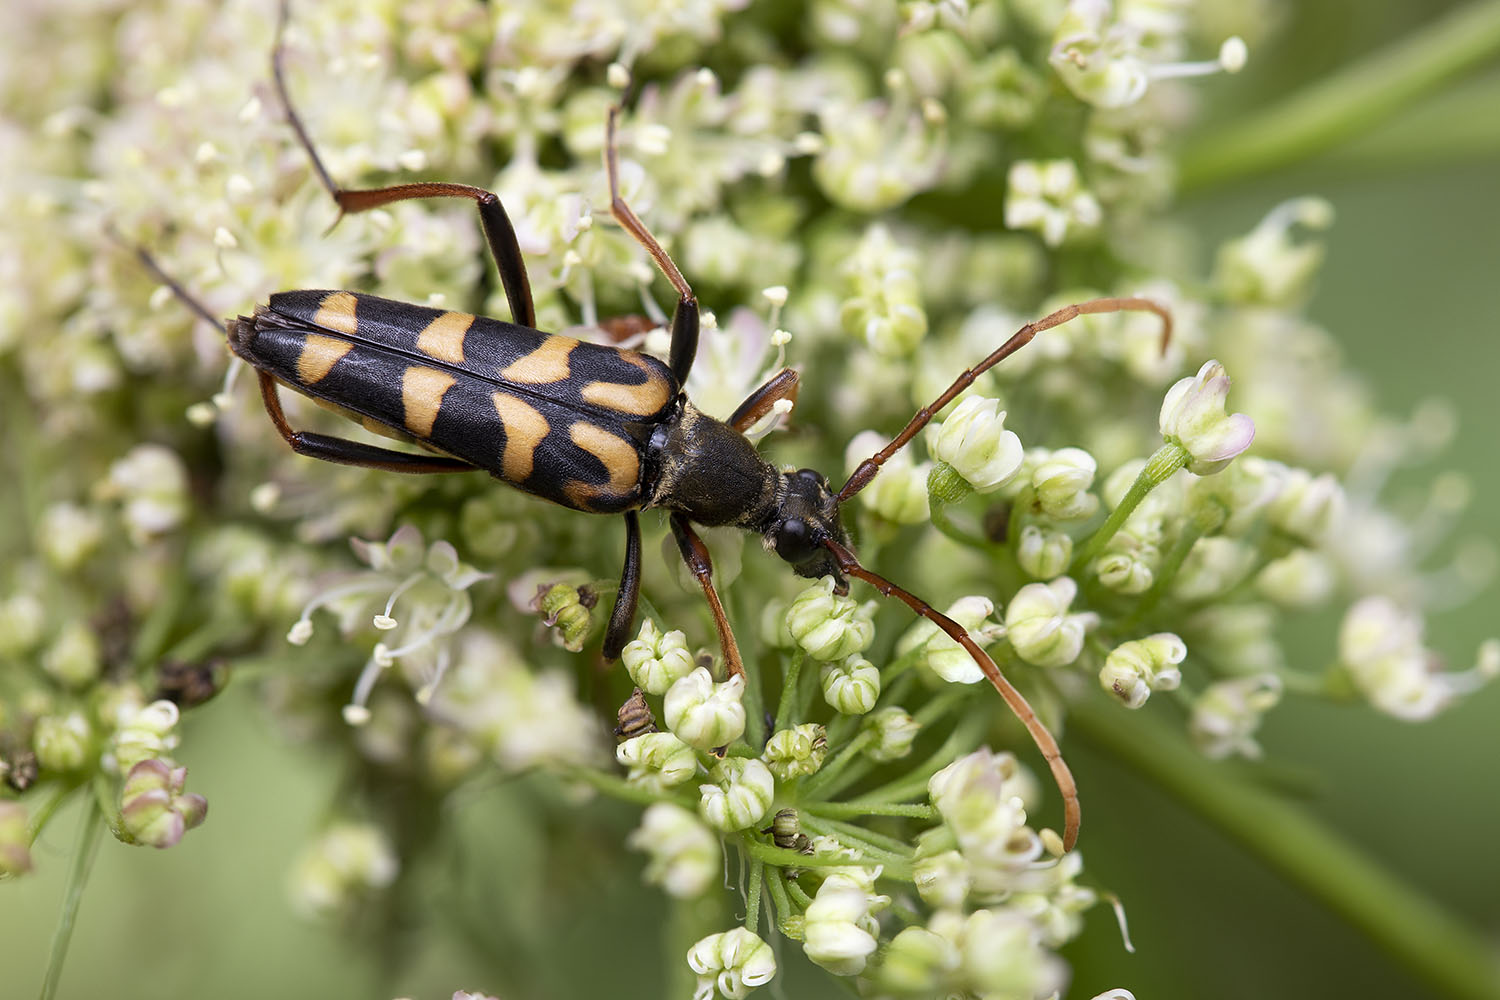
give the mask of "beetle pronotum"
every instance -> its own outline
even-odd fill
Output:
[[[139,258],[198,314],[225,332],[231,351],[256,370],[265,409],[294,452],[328,461],[416,474],[481,470],[518,488],[584,513],[624,514],[627,547],[619,589],[603,642],[604,656],[616,659],[630,635],[639,596],[641,556],[639,509],[664,508],[680,553],[706,595],[729,673],[744,673],[737,644],[712,580],[710,553],[691,526],[733,526],[753,531],[799,575],[815,579],[829,574],[844,593],[852,576],[928,619],[965,649],[1026,728],[1049,766],[1064,800],[1064,848],[1075,844],[1081,816],[1076,785],[1053,737],[1026,701],[965,629],[918,598],[859,564],[841,520],[841,506],[871,482],[882,466],[980,375],[1050,328],[1084,314],[1139,310],[1160,315],[1168,339],[1172,317],[1162,305],[1142,297],[1101,298],[1065,307],[1025,326],[916,413],[892,442],[861,463],[836,493],[815,470],[782,470],[762,459],[744,433],[782,400],[796,397],[799,373],[786,368],[753,392],[724,423],[699,412],[681,391],[696,357],[700,310],[692,289],[663,247],[620,196],[616,129],[619,105],[607,113],[605,152],[612,216],[646,251],[678,294],[667,363],[642,353],[538,331],[527,273],[513,228],[499,198],[490,191],[457,183],[425,182],[359,190],[341,188],[330,177],[290,100],[282,67],[286,4],[281,5],[271,72],[288,121],[318,178],[343,213],[357,213],[407,199],[468,198],[476,203],[489,252],[495,259],[513,322],[413,305],[348,291],[294,291],[275,294],[252,314],[221,324],[139,249]],[[292,429],[279,403],[278,386],[286,386],[361,421],[367,428],[422,446],[422,454]]]

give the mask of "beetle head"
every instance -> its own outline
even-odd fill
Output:
[[[837,561],[823,544],[828,538],[848,547],[849,540],[841,520],[838,502],[826,479],[813,469],[783,472],[784,492],[773,518],[764,532],[765,545],[793,567],[794,573],[814,580],[828,574],[834,577],[841,593],[848,587]]]

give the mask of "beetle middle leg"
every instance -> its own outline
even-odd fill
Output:
[[[717,593],[712,583],[712,563],[707,547],[683,515],[675,513],[670,516],[670,526],[683,558],[702,588],[712,613],[725,659],[726,668],[730,676],[743,676],[745,672],[736,641]]]
[[[272,54],[272,72],[277,92],[298,142],[307,154],[318,178],[338,206],[341,214],[362,212],[403,200],[451,197],[469,198],[476,203],[490,253],[495,259],[508,304],[515,322],[526,327],[536,327],[535,311],[529,280],[513,226],[498,196],[488,190],[463,184],[444,182],[421,182],[369,189],[344,189],[335,182],[322,162],[300,117],[294,108],[285,81],[283,67],[283,36],[288,17],[289,2],[282,0]]]
[[[680,385],[685,383],[696,355],[699,336],[699,306],[695,295],[681,272],[657,240],[620,195],[617,132],[617,121],[620,111],[619,105],[613,105],[609,110],[606,129],[605,162],[611,198],[611,213],[615,220],[644,247],[679,295],[672,321],[669,366]]]
[[[621,579],[615,602],[603,643],[602,654],[606,660],[613,660],[619,657],[629,639],[631,628],[635,618],[639,597],[641,578],[641,536],[638,513],[632,510],[625,513],[626,529],[626,550]]]

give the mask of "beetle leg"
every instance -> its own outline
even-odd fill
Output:
[[[535,328],[536,320],[529,280],[513,226],[498,196],[487,190],[463,184],[440,182],[412,183],[372,189],[345,189],[336,184],[319,157],[307,131],[290,99],[283,72],[283,37],[288,5],[285,1],[281,5],[272,57],[272,71],[276,89],[298,142],[307,154],[316,175],[339,207],[341,214],[362,212],[403,200],[449,197],[470,198],[476,203],[490,253],[494,257],[514,322]]]
[[[618,658],[627,642],[636,613],[640,589],[641,575],[641,537],[638,512],[634,510],[625,512],[626,532],[626,553],[619,587],[603,645],[603,655],[608,661]]]
[[[699,305],[691,287],[666,251],[620,195],[617,135],[617,121],[621,107],[614,105],[609,110],[606,129],[605,162],[611,198],[611,214],[620,225],[635,238],[654,260],[660,270],[680,296],[673,314],[669,366],[680,385],[686,381],[696,355],[699,335]]]
[[[799,373],[787,367],[768,380],[741,403],[726,423],[735,430],[744,433],[770,411],[775,403],[783,399],[789,399],[795,402],[799,387]]]
[[[708,549],[683,515],[674,513],[670,519],[671,528],[685,562],[702,587],[714,619],[724,657],[727,670],[730,676],[744,676],[744,669],[736,641],[719,598],[711,580],[712,566]]]
[[[476,467],[453,457],[404,452],[370,445],[348,439],[315,433],[294,431],[290,426],[281,407],[275,379],[265,371],[257,371],[263,403],[277,430],[296,454],[336,463],[414,474],[473,471]]]

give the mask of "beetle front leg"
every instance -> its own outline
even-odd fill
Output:
[[[358,213],[403,200],[449,197],[469,198],[476,203],[490,253],[495,260],[513,319],[518,325],[536,327],[535,311],[529,280],[513,226],[498,196],[490,191],[468,185],[443,182],[427,182],[397,185],[373,189],[345,189],[336,184],[321,160],[290,98],[283,72],[283,33],[288,17],[288,2],[281,4],[272,56],[272,72],[277,92],[298,141],[310,159],[315,174],[343,213]]]
[[[617,660],[628,641],[637,610],[641,578],[641,536],[638,512],[632,510],[625,513],[626,531],[626,551],[619,588],[604,640],[602,652],[606,660]]]
[[[315,433],[295,431],[291,428],[281,407],[275,378],[263,371],[257,371],[263,404],[277,430],[295,453],[320,460],[341,464],[414,474],[475,471],[475,466],[455,458],[437,455],[422,455],[374,446],[348,439]]]
[[[787,368],[778,373],[757,389],[739,405],[727,422],[734,430],[745,433],[769,412],[777,402],[783,399],[789,399],[795,402],[799,387],[799,374],[793,369]]]
[[[727,670],[730,676],[743,676],[745,672],[738,647],[718,595],[711,582],[712,568],[711,560],[707,547],[684,516],[673,513],[670,519],[671,528],[683,558],[702,588],[714,619],[724,657]]]
[[[673,314],[669,365],[679,384],[685,383],[696,356],[699,334],[699,305],[691,288],[681,272],[657,240],[620,195],[617,135],[617,122],[621,107],[614,105],[609,110],[606,129],[605,162],[611,198],[611,215],[652,257],[660,270],[680,296]]]

